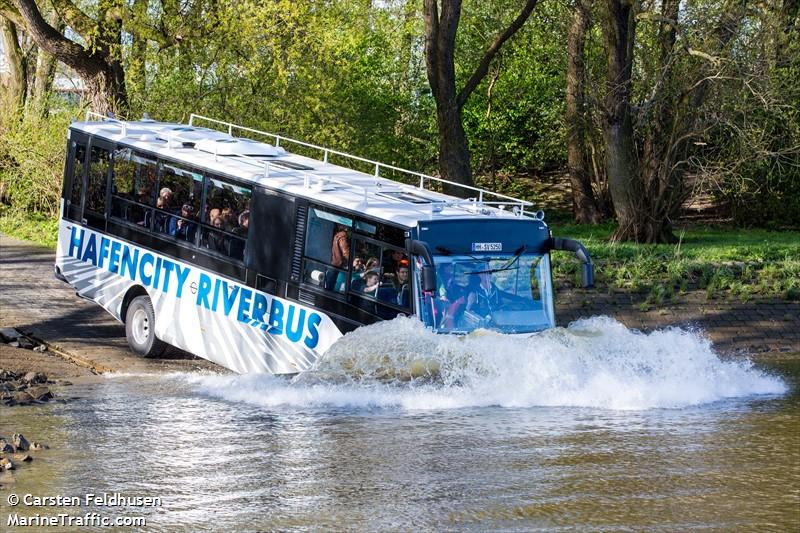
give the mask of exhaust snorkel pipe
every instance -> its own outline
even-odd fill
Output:
[[[594,270],[590,255],[586,249],[579,241],[572,239],[557,237],[551,237],[550,241],[549,250],[569,251],[574,253],[577,259],[582,262],[582,288],[588,288],[594,287]]]

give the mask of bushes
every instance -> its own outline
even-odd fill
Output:
[[[47,117],[33,112],[22,115],[13,112],[8,107],[0,106],[0,192],[0,231],[22,238],[54,247],[56,240],[66,141],[67,126],[81,114],[80,108],[70,107],[53,110]]]
[[[18,213],[39,214],[48,218],[58,217],[59,201],[62,181],[67,128],[71,121],[77,119],[80,110],[76,108],[63,108],[52,112],[45,118],[33,112],[21,117],[13,113],[4,107],[0,112],[0,178],[1,188],[5,191],[3,209]]]

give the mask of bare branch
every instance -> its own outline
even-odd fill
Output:
[[[457,97],[457,104],[459,108],[463,107],[466,101],[488,72],[489,66],[492,61],[504,43],[516,33],[524,24],[530,16],[538,0],[526,0],[526,3],[520,13],[511,24],[504,31],[497,35],[494,41],[484,55],[479,64]]]

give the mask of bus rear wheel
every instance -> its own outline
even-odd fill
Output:
[[[131,301],[127,310],[125,324],[127,342],[133,352],[142,357],[154,357],[163,354],[167,345],[155,336],[155,315],[151,300],[148,296],[138,296]]]

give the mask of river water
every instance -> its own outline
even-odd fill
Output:
[[[595,318],[525,339],[485,333],[462,338],[433,336],[408,319],[364,328],[344,338],[316,370],[293,381],[274,377],[190,374],[117,376],[64,389],[68,402],[2,410],[0,434],[18,431],[53,446],[16,472],[16,483],[3,487],[0,520],[15,511],[19,516],[96,513],[145,517],[151,531],[256,530],[642,530],[682,531],[689,529],[753,531],[800,530],[800,353],[751,362],[744,358],[719,358],[700,334],[674,329],[643,335],[607,318]],[[160,497],[157,507],[8,507],[6,494],[83,496],[88,492]]]

